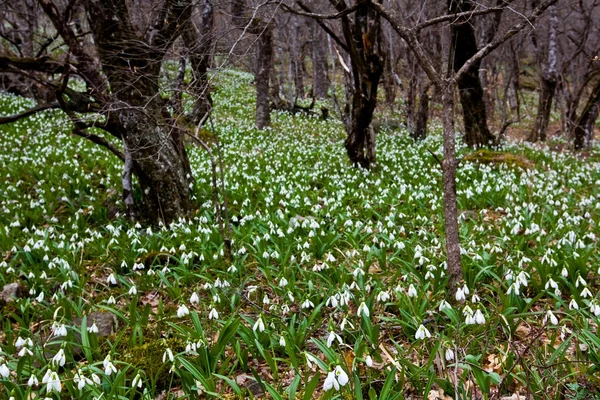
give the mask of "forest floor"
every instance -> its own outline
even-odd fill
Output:
[[[459,144],[458,197],[465,282],[454,299],[446,291],[441,169],[430,153],[442,154],[440,127],[433,121],[428,139],[415,144],[403,130],[382,130],[377,138],[378,165],[371,171],[350,167],[343,148],[344,131],[338,121],[274,113],[272,128],[260,132],[254,129],[252,75],[227,70],[216,78],[214,132],[221,145],[233,241],[233,259],[227,259],[213,207],[209,156],[199,147],[188,148],[196,182],[193,190],[197,213],[166,228],[129,224],[120,197],[121,163],[104,150],[69,134],[69,121],[58,112],[49,111],[0,128],[0,288],[4,288],[0,302],[0,397],[19,399],[49,398],[158,399],[176,398],[371,399],[591,399],[600,397],[600,340],[598,336],[600,256],[600,150],[597,146],[583,159],[568,151],[551,151],[551,146],[509,143],[498,150],[475,153]],[[1,94],[0,111],[8,115],[31,105],[29,100]]]

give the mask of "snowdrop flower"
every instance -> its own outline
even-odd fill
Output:
[[[110,355],[107,355],[103,362],[104,370],[105,374],[108,376],[110,376],[113,372],[117,374],[117,370],[113,363],[112,363]]]
[[[32,374],[29,378],[27,382],[27,386],[32,387],[38,386],[39,385],[39,381],[37,377],[36,376]]]
[[[475,322],[478,324],[485,324],[485,318],[480,309],[477,309],[477,310],[474,315]]]
[[[413,284],[410,284],[409,288],[408,289],[408,296],[411,297],[415,297],[417,296],[417,292],[416,289]]]
[[[181,318],[189,314],[189,309],[183,304],[178,308],[177,312],[177,316],[180,318]]]
[[[213,319],[217,320],[219,317],[219,315],[216,309],[213,307],[210,312],[209,315],[209,319]]]
[[[48,393],[54,391],[60,393],[62,389],[61,382],[58,375],[55,371],[52,371],[48,370],[42,381],[43,383],[47,384],[47,388],[46,389]]]
[[[111,285],[117,285],[117,281],[114,274],[112,273],[108,276],[107,280],[107,284],[108,283]]]
[[[307,299],[301,304],[301,308],[306,309],[310,308],[314,308],[314,303],[308,299]]]
[[[348,376],[344,370],[339,366],[340,365],[336,366],[335,373],[337,380],[341,386],[345,386],[347,384],[349,380]]]
[[[97,333],[99,332],[99,328],[97,326],[95,322],[94,322],[91,327],[88,327],[87,330],[90,333]]]
[[[377,296],[377,301],[383,303],[384,303],[390,299],[390,295],[388,291],[381,291],[383,292],[379,292]]]
[[[348,318],[343,318],[342,323],[341,321],[340,327],[341,331],[344,331],[345,329],[346,324],[350,326],[351,329],[354,329],[354,325],[350,322],[346,319]]]
[[[337,296],[340,296],[336,294],[336,295],[331,296],[327,299],[326,304],[326,306],[330,306],[334,308],[338,306],[339,303],[338,302]]]
[[[262,316],[260,316],[257,320],[253,326],[253,331],[257,331],[262,332],[265,330],[265,325],[262,319]]]
[[[42,291],[36,298],[35,300],[38,302],[42,302],[44,299],[44,292]]]
[[[324,383],[323,388],[324,391],[328,391],[332,389],[333,387],[337,391],[338,391],[340,387],[338,382],[335,376],[335,372],[333,371],[329,371]]]
[[[199,297],[197,293],[195,291],[191,296],[189,301],[190,301],[191,304],[195,304],[199,303]]]
[[[78,371],[74,376],[73,378],[73,382],[77,384],[78,389],[81,390],[85,387],[87,383],[86,379],[81,372],[82,371]]]
[[[591,294],[590,290],[586,287],[582,290],[581,295],[583,298],[592,297],[592,292]]]
[[[366,363],[367,367],[372,367],[373,365],[373,361],[371,356],[369,355],[368,355],[365,360],[365,365]]]
[[[284,337],[282,336],[280,336],[279,340],[279,344],[281,347],[285,347],[286,346],[286,342]]]
[[[174,356],[172,350],[169,348],[167,348],[164,353],[162,359],[163,364],[165,362],[168,360],[171,362],[175,361],[174,360]]]
[[[284,277],[282,277],[279,282],[279,286],[282,287],[283,287],[287,286],[288,282],[286,278]]]
[[[452,307],[446,300],[442,300],[440,303],[439,307],[439,311],[443,311],[445,309],[452,309]]]
[[[327,347],[331,347],[331,346],[336,339],[338,340],[339,344],[341,344],[343,343],[341,337],[336,333],[332,330],[331,330],[328,336],[327,341]]]
[[[431,338],[431,333],[421,324],[417,330],[416,335],[415,333],[415,338],[418,340],[427,338]]]
[[[52,364],[56,364],[62,367],[63,366],[65,365],[66,359],[64,349],[61,348],[57,353],[52,359]]]
[[[451,348],[447,348],[445,352],[445,359],[448,361],[454,360],[455,356],[454,352]]]
[[[558,319],[551,310],[548,310],[545,318],[544,319],[544,323],[546,322],[549,317],[551,324],[556,325],[558,325],[559,322]]]
[[[566,278],[567,276],[568,278],[568,269],[567,271],[566,267],[563,267],[562,271],[561,272],[561,276]]]
[[[135,376],[135,377],[132,382],[132,386],[130,387],[134,388],[137,386],[138,388],[142,388],[142,379],[139,373]]]
[[[580,308],[575,300],[576,299],[572,299],[569,304],[569,309],[572,310],[577,310]]]
[[[107,304],[116,304],[116,298],[115,300],[114,296],[111,295],[107,301]]]
[[[4,378],[8,378],[10,375],[10,370],[6,364],[4,362],[1,366],[0,364],[0,376],[2,376]]]
[[[135,295],[137,294],[137,290],[135,286],[131,286],[131,287],[128,292],[129,295]]]
[[[65,324],[61,324],[53,323],[52,328],[51,327],[54,336],[59,337],[63,337],[67,336],[67,330]]]
[[[365,317],[365,318],[369,318],[370,314],[369,310],[367,306],[363,300],[359,306],[357,311],[357,315],[360,317],[361,315]]]
[[[466,299],[464,291],[460,288],[458,288],[455,295],[455,299],[460,302],[460,301],[464,301]]]

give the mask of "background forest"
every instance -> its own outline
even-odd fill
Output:
[[[189,398],[362,399],[600,399],[599,279],[600,153],[596,140],[600,123],[600,1],[592,0],[263,0],[0,0],[0,298],[0,397],[10,399],[154,399]]]

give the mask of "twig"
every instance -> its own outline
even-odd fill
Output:
[[[427,150],[434,158],[439,164],[441,166],[442,166],[442,162],[438,156],[431,150],[428,147]]]

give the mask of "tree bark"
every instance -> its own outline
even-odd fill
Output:
[[[465,133],[465,143],[472,148],[492,144],[494,139],[487,125],[487,117],[484,93],[479,76],[481,61],[474,62],[469,70],[457,80],[461,104],[463,111],[463,118]],[[454,72],[458,72],[468,60],[476,54],[478,50],[474,28],[469,18],[459,17],[451,25],[451,60]],[[470,12],[473,8],[472,0],[448,0],[450,13]]]
[[[541,86],[536,119],[533,129],[527,140],[533,142],[546,140],[547,129],[549,122],[552,105],[557,85],[557,42],[558,16],[556,6],[554,5],[549,8],[550,14],[550,28],[548,38],[548,50],[547,61],[542,65]]]
[[[451,85],[447,84],[442,93],[443,117],[443,129],[444,157],[442,163],[443,186],[444,198],[444,215],[446,235],[447,267],[447,271],[449,279],[449,288],[451,293],[455,293],[456,289],[463,279],[463,274],[460,249],[460,241],[458,223],[457,196],[456,191],[456,173],[458,162],[456,157],[454,119],[454,106],[452,89]]]
[[[416,118],[414,129],[411,133],[411,136],[417,141],[426,139],[427,133],[427,124],[429,113],[429,106],[430,98],[428,92],[429,85],[423,85],[420,95],[419,100],[419,107]]]
[[[323,99],[327,98],[330,84],[328,73],[327,56],[327,42],[325,33],[322,30],[314,21],[312,24],[312,49],[313,71],[313,96],[319,99]]]
[[[574,149],[579,150],[590,148],[594,137],[594,126],[600,112],[600,80],[595,86],[580,116],[575,123],[572,136],[574,139]]]
[[[268,25],[260,35],[258,40],[257,59],[256,86],[256,125],[258,129],[262,129],[270,125],[270,73],[272,68],[273,48],[272,28]]]

